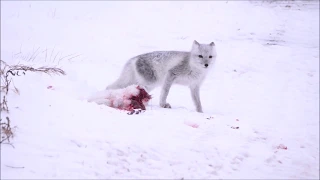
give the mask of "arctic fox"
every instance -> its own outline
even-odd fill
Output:
[[[120,76],[113,84],[109,85],[106,89],[115,89],[124,88],[130,85],[136,84],[139,85],[149,92],[158,86],[162,86],[160,98],[160,106],[164,108],[171,108],[170,104],[166,102],[167,97],[172,84],[178,84],[188,86],[191,91],[191,97],[196,107],[196,111],[203,113],[202,108],[199,91],[200,86],[205,78],[208,71],[213,65],[216,59],[217,54],[214,41],[209,44],[201,44],[194,40],[190,52],[180,51],[156,51],[136,56],[128,60],[124,67]]]

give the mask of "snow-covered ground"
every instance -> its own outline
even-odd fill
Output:
[[[51,76],[30,72],[25,76],[14,77],[15,86],[19,88],[20,96],[11,91],[7,98],[11,114],[1,113],[1,118],[10,117],[12,126],[16,126],[13,146],[1,144],[1,179],[54,178],[104,178],[122,178],[215,179],[272,178],[319,179],[319,1],[284,1],[280,2],[254,1],[152,2],[78,1],[52,2],[31,1],[21,2],[1,1],[1,59],[10,64],[20,63],[37,67],[44,65],[58,66],[66,71],[67,76]],[[137,54],[158,50],[190,50],[193,39],[203,43],[215,42],[218,54],[216,66],[205,81],[201,89],[201,96],[204,114],[196,112],[187,88],[180,86],[173,86],[167,98],[173,109],[163,109],[158,106],[160,87],[151,92],[153,98],[144,113],[131,116],[122,111],[105,106],[86,102],[85,97],[104,88],[116,79],[127,59]],[[288,149],[278,148],[281,144]]]

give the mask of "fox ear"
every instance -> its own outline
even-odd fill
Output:
[[[216,43],[212,42],[211,41],[210,46],[215,46],[215,44]]]
[[[193,43],[194,45],[198,45],[199,46],[200,45],[195,39]]]

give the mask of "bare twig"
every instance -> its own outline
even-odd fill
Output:
[[[6,165],[7,167],[12,168],[26,168],[24,167],[17,167]]]
[[[50,60],[48,61],[51,61],[51,59],[55,48],[55,46],[52,50],[50,57]]]
[[[47,47],[46,50],[45,61],[46,63],[47,57]]]
[[[75,56],[74,56],[68,59],[69,62],[70,60],[80,56],[82,55],[77,55]]]
[[[13,89],[14,87],[13,92],[14,92],[19,95],[20,95],[20,92],[18,88],[14,85],[14,81],[11,81],[13,85]]]
[[[26,71],[36,72],[40,72],[45,73],[51,75],[51,74],[62,75],[66,75],[65,71],[62,70],[62,69],[54,67],[49,67],[43,66],[38,68],[34,68],[29,66],[21,65],[13,65],[15,66],[10,66],[10,69],[7,71],[10,72],[14,77],[15,75],[19,76],[18,71],[21,71],[25,74]]]
[[[34,52],[29,58],[28,61],[32,61],[37,57],[39,53],[37,53],[40,48],[39,46],[38,49],[35,51]]]
[[[61,57],[59,58],[59,62],[64,59],[64,58],[69,57],[75,54],[69,54],[71,55],[67,55],[63,57]]]
[[[12,144],[10,143],[3,143],[5,142],[1,143],[1,145],[6,144],[7,145],[9,145],[14,148],[16,147]]]
[[[9,117],[6,117],[7,122],[1,123],[0,123],[1,127],[1,139],[0,143],[3,143],[4,141],[8,141],[9,144],[10,142],[10,138],[13,138],[14,136],[12,130],[13,130],[10,125],[10,121]],[[1,122],[2,119],[0,119],[0,122]]]
[[[9,111],[7,103],[6,96],[3,96],[3,98],[1,102],[0,103],[0,111],[4,111],[8,113],[9,113]]]
[[[59,53],[58,51],[54,58],[53,62],[55,62],[56,58]]]

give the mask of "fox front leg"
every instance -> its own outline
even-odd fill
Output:
[[[166,101],[168,95],[171,87],[173,83],[176,78],[176,74],[175,74],[170,71],[169,72],[166,77],[161,91],[160,100],[160,106],[164,108],[171,108],[171,105],[168,103]]]
[[[198,85],[190,87],[191,94],[192,98],[193,101],[195,106],[196,106],[196,111],[200,113],[203,113],[202,108],[201,102],[200,99],[200,89]]]

